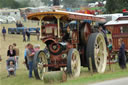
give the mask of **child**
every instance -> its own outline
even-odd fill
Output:
[[[40,50],[40,44],[39,46],[38,44],[34,46],[34,51],[36,52]]]
[[[13,62],[14,61],[10,61],[8,68],[8,77],[11,75],[15,75],[15,66]]]

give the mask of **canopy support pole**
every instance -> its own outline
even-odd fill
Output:
[[[40,38],[41,40],[42,32],[42,19],[40,19]]]
[[[61,19],[57,18],[58,30],[57,34],[58,32],[58,38],[60,38],[60,20]]]

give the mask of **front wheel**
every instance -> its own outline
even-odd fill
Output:
[[[88,59],[87,59],[89,63],[89,56],[91,58],[92,66],[92,70],[98,72],[99,73],[103,73],[105,71],[107,60],[107,52],[105,40],[102,34],[100,33],[92,33],[89,38],[88,41],[87,45],[86,54]],[[90,64],[89,67],[90,69]]]
[[[67,60],[67,70],[68,74],[72,76],[73,77],[78,77],[80,74],[80,65],[81,67],[80,63],[81,64],[80,60],[80,56],[78,51],[77,50],[72,48],[72,49],[69,50]]]
[[[34,72],[36,79],[38,79],[43,80],[44,74],[44,73],[48,71],[48,67],[44,67],[45,64],[48,64],[47,57],[44,51],[41,50],[41,51],[36,52],[35,56],[34,57]]]

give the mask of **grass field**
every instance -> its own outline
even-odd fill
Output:
[[[7,34],[6,39],[6,41],[3,41],[2,35],[0,31],[0,55],[1,55],[3,60],[2,61],[1,63],[0,61],[0,85],[44,85],[43,81],[37,80],[35,78],[31,79],[28,78],[28,72],[25,67],[23,63],[24,59],[24,53],[25,45],[29,42],[23,42],[22,39],[22,35],[12,35]],[[78,78],[68,78],[67,82],[61,83],[55,83],[50,85],[88,85],[86,84],[90,83],[106,80],[116,78],[128,76],[128,69],[124,70],[121,70],[118,65],[119,64],[114,64],[116,65],[112,65],[112,71],[110,71],[107,65],[106,72],[104,74],[100,74],[94,73],[93,75],[86,69],[88,68],[82,68],[81,66],[81,76]],[[8,45],[13,44],[11,43],[15,43],[13,42],[17,43],[17,46],[20,50],[19,67],[19,68],[16,72],[16,77],[13,77],[7,78],[6,62],[7,56],[6,57],[7,53]],[[41,45],[41,49],[43,49],[45,45],[40,41],[37,41],[36,36],[31,36],[31,41],[29,41],[33,44],[39,44]],[[11,27],[15,27],[15,25],[13,24],[9,25],[1,25],[0,28],[1,30],[2,26],[6,26],[6,28]],[[29,26],[33,27],[31,26],[36,26],[36,23],[32,24],[33,25],[29,24],[26,24],[24,25],[29,27]],[[48,85],[50,84],[45,84]]]

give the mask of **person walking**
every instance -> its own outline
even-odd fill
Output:
[[[29,78],[30,78],[34,77],[32,76],[33,64],[33,60],[35,53],[33,47],[34,46],[30,43],[28,43],[27,47],[28,45],[28,49],[26,50],[28,63],[29,67]]]
[[[26,32],[27,37],[27,41],[30,41],[30,33],[28,28]]]
[[[6,30],[4,26],[2,30],[3,37],[4,41],[6,37]]]
[[[38,29],[38,27],[36,30],[37,40],[39,40],[40,33]]]
[[[19,63],[18,65],[19,55],[19,47],[18,49],[16,43],[13,43],[13,47],[16,53],[15,57],[16,55],[16,69],[18,69]]]
[[[122,38],[120,38],[119,41],[119,47],[120,45],[118,57],[119,63],[120,68],[122,69],[126,69],[126,62],[125,49],[125,45]]]
[[[22,33],[23,37],[23,42],[26,42],[26,30],[25,27]]]

